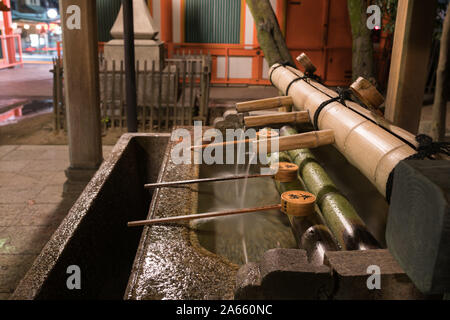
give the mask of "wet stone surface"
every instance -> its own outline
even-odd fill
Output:
[[[142,300],[147,299],[232,299],[235,283],[235,275],[237,271],[237,266],[220,257],[209,252],[198,244],[196,238],[188,224],[178,224],[174,225],[158,225],[144,228],[130,280],[124,299]],[[195,191],[198,186],[194,185],[189,188],[159,188],[154,197],[154,218],[189,214],[197,211],[197,195]],[[173,181],[183,179],[194,179],[198,177],[198,172],[194,166],[186,165],[176,165],[169,159],[163,170],[162,181]]]
[[[295,248],[296,243],[289,226],[289,222],[282,213],[275,211],[209,219],[203,219],[174,224],[156,225],[144,228],[126,293],[124,299],[233,299],[236,283],[236,274],[239,266],[250,261],[258,261],[266,250],[273,248]],[[233,208],[262,206],[275,204],[281,201],[271,178],[257,178],[246,181],[205,183],[176,188],[161,188],[156,191],[150,208],[149,218],[176,216],[224,210]],[[235,174],[235,166],[213,165],[174,165],[169,155],[162,167],[161,181],[172,181],[225,176]],[[238,174],[245,174],[245,165],[238,168]],[[244,255],[243,242],[245,242],[246,252]],[[169,149],[174,145],[170,142]]]

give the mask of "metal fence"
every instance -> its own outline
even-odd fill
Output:
[[[62,62],[60,58],[53,58],[53,68],[51,71],[53,74],[53,112],[54,118],[53,129],[57,132],[61,130],[66,130],[66,122],[65,107],[63,95],[63,69]]]
[[[211,74],[211,58],[207,56],[200,56],[184,55],[165,60],[165,64],[162,69],[153,61],[136,61],[136,74],[138,126],[138,130],[142,132],[168,132],[175,126],[181,126],[192,125],[194,120],[206,121],[207,117]],[[108,61],[101,59],[99,71],[100,87],[100,107],[103,130],[113,129],[126,130],[126,106],[124,61]],[[65,110],[63,95],[63,68],[59,59],[55,59],[53,63],[54,87],[53,91],[54,105],[54,130],[66,129]]]

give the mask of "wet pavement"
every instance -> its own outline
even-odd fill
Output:
[[[82,191],[82,186],[70,189],[64,189],[66,178],[64,171],[69,165],[68,146],[54,146],[2,145],[0,149],[0,300],[8,298],[60,223]],[[112,148],[110,145],[103,148],[105,158],[109,154]]]
[[[53,74],[49,71],[54,67],[50,64],[24,64],[24,67],[17,67],[10,69],[4,69],[0,70],[0,98],[26,98],[32,100],[52,99]]]
[[[53,111],[53,101],[49,99],[35,100],[19,100],[15,99],[1,100],[0,98],[0,126],[3,126],[16,123],[20,121],[26,117],[30,117],[41,114],[45,113],[49,113]],[[21,111],[11,114],[14,109]]]

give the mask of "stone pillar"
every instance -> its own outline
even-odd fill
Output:
[[[145,0],[133,0],[134,35],[135,37],[135,57],[136,61],[140,61],[140,70],[144,70],[144,62],[147,61],[149,66],[151,66],[151,61],[155,60],[156,69],[159,70],[164,66],[164,49],[163,42],[157,40],[157,36],[160,31],[155,27],[147,5],[146,6]],[[117,18],[111,30],[111,34],[114,39],[105,44],[104,56],[110,68],[114,59],[116,61],[116,65],[120,65],[120,61],[124,60],[124,39],[123,12],[123,7],[121,7]]]
[[[92,175],[102,162],[102,152],[101,129],[99,98],[98,47],[96,12],[96,2],[91,0],[60,0],[60,6],[62,21],[64,56],[63,54],[65,85],[65,94],[67,114],[68,134],[70,158],[70,166],[66,173],[68,177],[76,180],[78,175],[83,179]],[[79,28],[73,23],[80,20]]]

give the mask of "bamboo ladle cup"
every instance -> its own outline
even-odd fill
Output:
[[[259,212],[280,209],[284,214],[295,216],[307,216],[314,213],[314,206],[317,198],[312,194],[304,191],[289,191],[281,194],[281,204],[276,204],[268,206],[252,208],[238,209],[229,210],[199,214],[179,216],[146,220],[129,222],[127,227],[132,227],[145,226],[162,223],[172,223],[182,221],[217,217]]]

